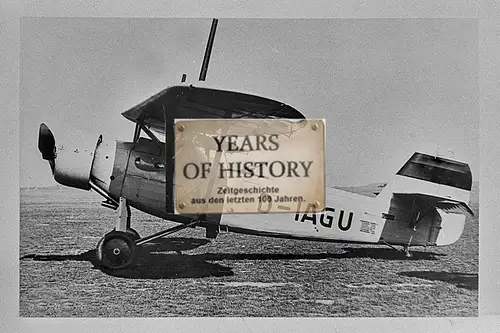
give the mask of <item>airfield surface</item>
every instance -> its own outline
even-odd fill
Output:
[[[117,212],[100,206],[101,197],[95,193],[68,188],[52,189],[21,189],[20,224],[20,317],[140,317],[191,316],[333,317],[398,316],[478,316],[478,186],[475,182],[470,205],[476,216],[467,220],[464,233],[455,244],[440,248],[413,248],[414,257],[409,259],[386,246],[341,244],[279,239],[235,234],[219,234],[216,240],[205,239],[204,228],[189,229],[143,246],[138,265],[133,269],[109,273],[95,267],[95,247],[101,236],[114,227]],[[174,225],[132,209],[132,227],[144,236]],[[370,193],[369,187],[348,190]]]

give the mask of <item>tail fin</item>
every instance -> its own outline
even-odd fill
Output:
[[[388,210],[386,216],[392,223],[386,223],[381,237],[386,241],[395,244],[405,244],[434,245],[446,245],[455,242],[462,234],[466,215],[474,215],[468,205],[472,184],[472,174],[468,164],[439,157],[419,153],[415,153],[397,173],[392,181],[377,195],[377,200]]]
[[[384,197],[391,192],[390,194],[417,194],[430,196],[460,202],[468,203],[472,186],[472,176],[470,168],[468,164],[461,162],[416,152],[403,166],[397,173],[392,182],[381,191],[378,197]]]

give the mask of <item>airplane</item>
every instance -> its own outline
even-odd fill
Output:
[[[206,238],[214,239],[221,231],[263,236],[329,242],[385,244],[399,251],[395,246],[402,246],[406,256],[411,256],[410,246],[441,246],[451,244],[458,240],[463,231],[466,217],[474,215],[468,205],[472,184],[472,174],[468,164],[438,156],[415,152],[396,174],[391,182],[381,186],[371,197],[329,187],[325,188],[325,211],[316,213],[310,212],[294,213],[296,206],[280,203],[284,213],[268,213],[269,207],[254,214],[211,214],[189,215],[177,214],[174,208],[174,148],[175,142],[174,125],[175,119],[278,119],[304,120],[304,115],[293,107],[272,99],[239,92],[199,87],[186,83],[184,74],[180,85],[171,86],[121,114],[136,125],[132,142],[106,140],[102,135],[89,141],[80,141],[78,147],[57,142],[51,130],[43,122],[39,127],[38,146],[43,158],[49,162],[55,181],[66,186],[84,190],[93,190],[104,198],[102,206],[119,211],[114,229],[104,235],[97,244],[96,257],[104,269],[115,270],[131,268],[136,261],[139,246],[185,229],[200,227],[206,229]],[[180,224],[142,238],[131,226],[131,207],[160,218]],[[217,22],[213,19],[199,81],[204,81],[206,75]]]

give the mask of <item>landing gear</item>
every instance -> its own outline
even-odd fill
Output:
[[[132,228],[128,228],[127,231],[126,231],[133,240],[136,241],[141,238],[139,234],[136,230]]]
[[[405,246],[404,247],[404,251],[405,257],[409,258],[413,257],[413,256],[410,251],[409,249],[410,247],[411,246],[407,245]]]
[[[105,267],[109,269],[120,269],[128,267],[133,263],[137,253],[137,246],[134,239],[132,234],[120,231],[111,231],[100,240],[97,246],[96,256],[100,263]]]
[[[206,230],[206,238],[211,239],[215,239],[219,233],[219,227],[217,226],[213,226],[211,227],[207,227]]]
[[[101,239],[97,245],[96,256],[101,265],[110,270],[116,270],[128,268],[133,264],[137,256],[139,246],[156,239],[179,231],[189,227],[194,227],[203,220],[203,216],[197,219],[184,221],[185,224],[175,226],[146,237],[141,238],[138,233],[134,229],[130,227],[130,208],[127,204],[125,199],[120,198],[119,211],[119,218],[115,227],[112,231],[108,233]]]
[[[413,256],[410,252],[409,250],[412,240],[413,236],[411,236],[408,242],[404,247],[404,251],[405,255],[407,258],[411,258]]]
[[[381,238],[381,243],[382,243],[399,252],[403,252],[405,256],[405,257],[409,258],[413,257],[413,256],[409,249],[410,249],[410,242],[406,245],[403,246],[403,250],[401,250],[397,248],[391,244],[388,243],[382,239]]]
[[[124,198],[120,198],[119,205],[119,217],[115,227],[112,231],[108,233],[97,243],[96,256],[101,265],[108,269],[115,270],[127,268],[132,265],[137,255],[137,246],[136,241],[140,239],[140,235],[137,231],[130,227],[130,208]]]
[[[132,228],[128,228],[126,231],[126,232],[129,236],[131,238],[135,241],[141,238],[139,233],[134,229]],[[111,230],[114,231],[116,231],[116,229]]]

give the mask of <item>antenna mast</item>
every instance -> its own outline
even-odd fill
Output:
[[[205,81],[206,76],[211,53],[215,36],[218,20],[218,19],[213,18],[211,28],[208,40],[205,52],[203,62],[200,73],[199,80],[200,81]]]

